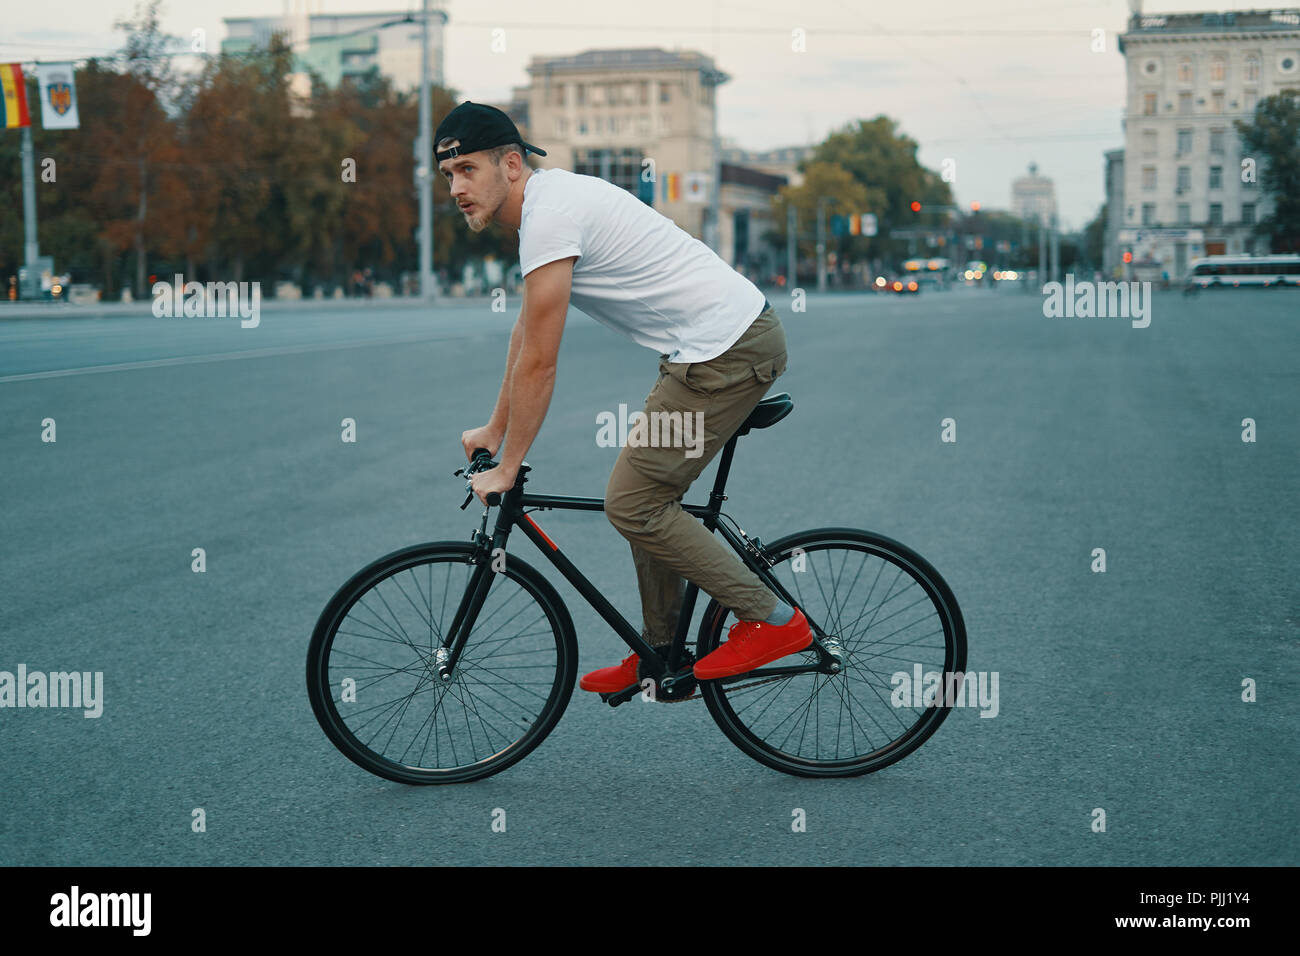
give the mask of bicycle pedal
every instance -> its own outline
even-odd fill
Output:
[[[616,707],[623,703],[628,701],[643,691],[639,684],[634,684],[620,691],[610,693],[600,692],[601,699],[612,707]]]

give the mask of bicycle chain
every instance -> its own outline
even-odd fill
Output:
[[[777,676],[730,688],[727,692],[730,694],[750,689],[779,680],[788,679],[789,675],[777,675]],[[686,697],[671,699],[661,699],[656,696],[655,701],[659,703],[664,703],[668,704],[685,702],[699,698],[703,695],[700,691]]]

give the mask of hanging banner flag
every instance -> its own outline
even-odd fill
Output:
[[[708,186],[710,178],[706,173],[699,172],[685,173],[685,197],[688,202],[702,203],[708,201]]]
[[[79,129],[79,119],[76,96],[73,63],[40,64],[39,77],[42,120],[44,129]]]
[[[680,174],[676,173],[670,173],[665,176],[664,185],[665,201],[670,202],[676,202],[680,200]]]
[[[30,127],[30,122],[25,83],[19,63],[0,64],[0,91],[3,95],[3,108],[0,113],[4,121],[3,128],[15,128]]]

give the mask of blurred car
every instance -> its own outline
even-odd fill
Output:
[[[927,259],[911,259],[903,262],[903,270],[904,276],[899,277],[906,283],[908,278],[915,279],[921,287],[927,285],[937,289],[943,289],[947,286],[951,269],[950,260],[940,257],[932,257]]]
[[[873,291],[891,294],[918,294],[922,285],[918,276],[905,274],[899,275],[880,275],[874,281],[871,287]]]

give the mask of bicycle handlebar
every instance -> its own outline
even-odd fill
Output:
[[[471,456],[471,464],[466,468],[457,469],[453,475],[471,477],[476,474],[494,467],[499,463],[492,460],[490,452],[485,448],[476,448]],[[488,506],[498,506],[502,498],[498,492],[489,492],[486,498]],[[462,511],[470,504],[474,497],[472,483],[467,481],[467,496],[464,502],[460,507]]]

